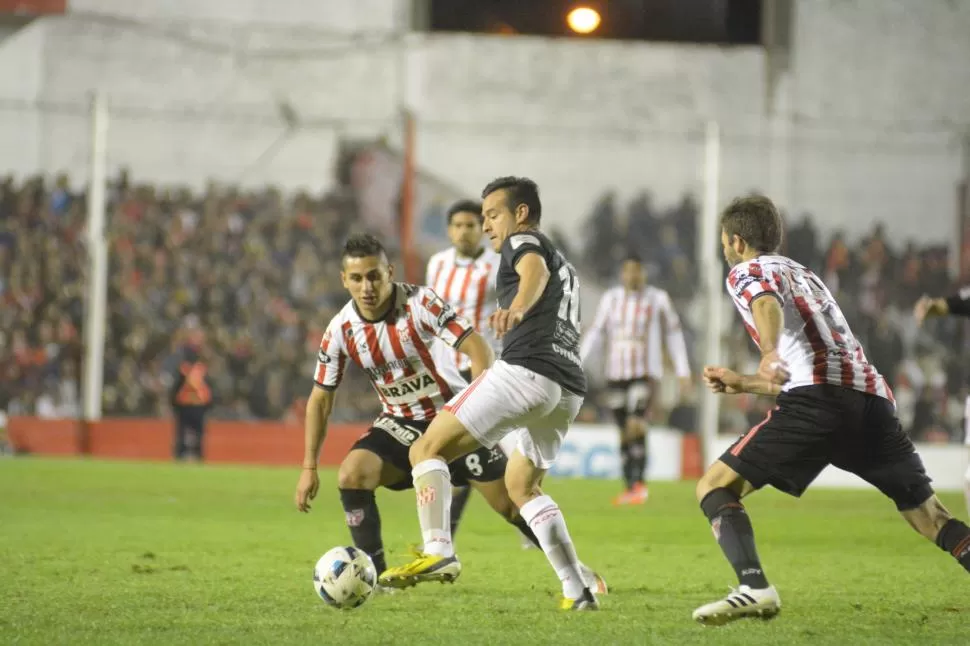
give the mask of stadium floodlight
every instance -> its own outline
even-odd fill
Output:
[[[589,7],[583,6],[573,8],[568,14],[566,18],[568,26],[575,32],[581,34],[588,34],[596,30],[601,22],[601,16],[597,11]]]

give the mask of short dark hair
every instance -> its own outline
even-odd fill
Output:
[[[455,215],[459,213],[469,212],[478,216],[479,222],[483,222],[482,207],[482,203],[472,200],[460,200],[452,205],[447,212],[447,223],[450,225]]]
[[[780,215],[776,207],[770,199],[761,195],[752,195],[734,199],[723,211],[721,217],[721,227],[729,237],[737,235],[758,252],[769,253],[777,251],[782,241],[782,227]]]
[[[529,223],[538,225],[541,218],[541,205],[538,187],[534,181],[525,177],[506,176],[495,179],[488,183],[482,192],[482,200],[490,194],[499,190],[505,190],[507,194],[507,203],[510,211],[514,212],[518,205],[525,204],[529,210]]]
[[[370,234],[354,234],[347,239],[344,245],[341,257],[342,259],[347,257],[360,258],[374,256],[384,256],[386,259],[386,252],[382,243],[374,236]]]
[[[622,262],[635,262],[639,264],[644,264],[641,258],[636,252],[632,251],[628,251],[623,257]]]

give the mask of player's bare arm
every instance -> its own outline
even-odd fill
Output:
[[[490,325],[500,339],[511,328],[520,322],[528,311],[536,304],[546,288],[550,277],[550,273],[544,259],[537,253],[526,253],[517,262],[515,269],[520,278],[518,290],[508,310],[499,309],[492,316]]]
[[[714,392],[720,394],[738,394],[745,393],[774,396],[781,392],[781,386],[759,375],[743,375],[727,368],[715,366],[705,366],[703,373],[705,384]]]
[[[329,418],[332,412],[334,399],[334,391],[314,386],[307,403],[305,421],[305,448],[302,468],[295,496],[295,500],[298,510],[305,513],[310,510],[309,501],[316,497],[319,487],[319,478],[317,472],[317,467],[320,450],[326,435]]]
[[[490,346],[481,335],[474,331],[466,335],[458,345],[457,350],[469,357],[471,364],[471,368],[472,379],[476,378],[489,367],[491,366],[495,359],[493,351]]]
[[[751,310],[760,341],[761,357],[758,371],[758,375],[778,385],[782,385],[790,379],[790,374],[787,367],[781,359],[779,354],[778,347],[784,323],[783,311],[778,300],[770,295],[755,299],[751,304]]]

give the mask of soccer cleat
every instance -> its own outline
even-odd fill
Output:
[[[645,504],[649,496],[647,486],[641,482],[636,482],[629,493],[630,497],[629,504]]]
[[[648,500],[648,490],[645,484],[639,482],[634,484],[632,488],[624,491],[616,496],[613,500],[613,506],[636,505],[642,505]]]
[[[774,617],[780,612],[781,604],[780,598],[774,586],[762,589],[753,589],[746,585],[741,585],[725,598],[699,607],[693,613],[693,619],[701,624],[715,626],[722,625],[741,618],[750,617],[755,617],[763,619],[770,619]]]
[[[582,595],[577,599],[571,599],[564,596],[560,602],[560,609],[566,611],[599,610],[599,604],[595,596],[589,588],[584,588]]]
[[[580,563],[579,569],[585,586],[595,594],[600,595],[608,594],[608,587],[605,579],[593,570],[584,564]]]
[[[461,572],[461,565],[456,556],[445,557],[417,552],[415,560],[403,566],[390,568],[381,574],[378,581],[380,585],[395,588],[405,588],[429,581],[437,581],[443,583],[453,583],[459,576]]]
[[[612,502],[613,506],[621,506],[631,504],[632,496],[632,491],[626,490],[615,496]]]

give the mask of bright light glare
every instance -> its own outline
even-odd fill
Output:
[[[593,32],[600,24],[601,18],[598,12],[591,8],[587,7],[577,7],[570,11],[567,17],[567,23],[572,30],[581,34],[587,34]]]

